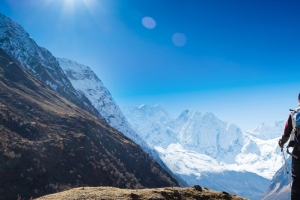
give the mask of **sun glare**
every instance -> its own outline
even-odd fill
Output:
[[[73,3],[77,1],[82,1],[80,0],[65,0],[65,2],[69,3]]]
[[[90,12],[96,8],[94,7],[98,8],[101,7],[99,1],[95,0],[63,0],[64,7],[64,11],[70,11],[74,12],[76,6],[76,9],[86,8]]]
[[[95,0],[63,0],[63,12],[65,13],[69,13],[73,15],[74,15],[77,9],[85,9],[92,14],[95,8],[100,6],[99,1]]]

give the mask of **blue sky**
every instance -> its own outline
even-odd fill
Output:
[[[161,102],[174,118],[186,109],[195,109],[201,112],[210,111],[222,120],[232,122],[244,129],[252,129],[264,122],[270,124],[277,120],[285,120],[288,115],[288,109],[296,107],[298,94],[300,90],[300,1],[296,0],[283,1],[279,0],[210,0],[55,0],[0,0],[0,12],[22,25],[38,45],[47,48],[55,57],[66,57],[91,67],[109,90],[119,107],[138,106],[142,104],[154,105]]]

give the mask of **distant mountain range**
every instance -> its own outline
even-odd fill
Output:
[[[177,119],[172,119],[165,109],[163,105],[159,104],[155,106],[143,105],[139,107],[129,107],[123,109],[124,113],[128,120],[146,142],[160,153],[160,157],[172,171],[186,181],[189,185],[198,184],[217,190],[224,190],[224,185],[230,185],[225,191],[233,193],[252,199],[259,199],[268,187],[269,181],[282,164],[282,158],[277,143],[279,137],[282,133],[284,122],[277,122],[271,126],[262,124],[257,128],[252,131],[243,131],[234,124],[222,121],[216,117],[213,113],[201,113],[194,110],[184,110]],[[235,185],[240,180],[247,180],[247,184]],[[215,177],[209,181],[209,177]]]
[[[193,110],[184,110],[177,119],[172,120],[169,116],[168,112],[164,109],[163,105],[158,104],[157,106],[151,107],[147,105],[143,105],[137,108],[130,108],[124,109],[124,112],[129,121],[142,136],[145,141],[152,146],[168,147],[171,143],[178,143],[182,145],[184,149],[198,152],[198,153],[207,155],[219,161],[226,161],[226,163],[233,163],[236,156],[241,152],[243,137],[242,132],[236,125],[224,122],[218,119],[211,113],[203,113],[203,114]]]

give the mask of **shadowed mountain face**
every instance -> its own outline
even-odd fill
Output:
[[[81,186],[111,186],[123,188],[146,188],[173,186],[178,186],[177,181],[166,172],[137,145],[103,121],[83,110],[59,95],[24,69],[12,58],[0,48],[0,199],[17,199],[18,195],[26,199]]]

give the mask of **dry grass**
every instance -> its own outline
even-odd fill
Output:
[[[41,197],[35,200],[97,200],[132,200],[130,199],[137,200],[162,200],[167,199],[187,200],[191,199],[200,200],[218,200],[222,199],[227,200],[245,200],[244,198],[224,192],[218,192],[211,190],[206,189],[199,186],[195,186],[193,187],[182,188],[180,187],[172,187],[149,189],[122,189],[111,187],[87,187],[77,188],[62,192]]]

